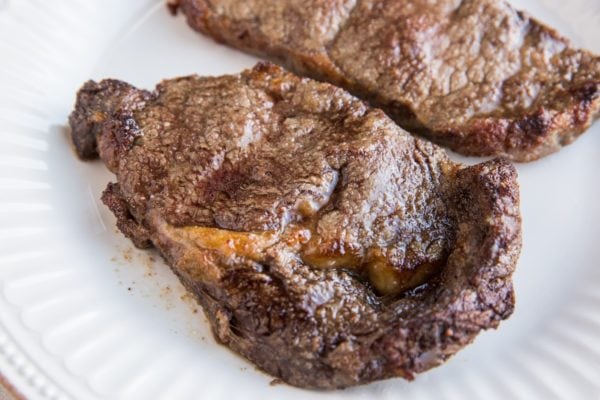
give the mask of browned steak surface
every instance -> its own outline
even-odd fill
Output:
[[[218,340],[273,375],[297,386],[312,388],[340,388],[396,376],[407,378],[437,365],[471,342],[481,330],[495,327],[512,313],[514,304],[511,276],[518,257],[521,242],[516,171],[507,161],[494,160],[468,168],[450,161],[442,150],[403,131],[380,110],[371,108],[336,86],[297,77],[273,65],[261,64],[238,75],[215,77],[192,76],[164,81],[151,93],[118,81],[87,82],[80,91],[70,120],[75,147],[85,159],[98,153],[119,181],[109,185],[102,198],[116,215],[119,229],[139,247],[156,245],[176,274],[204,308]]]
[[[531,161],[558,150],[578,137],[598,117],[600,109],[600,58],[590,52],[574,49],[563,36],[501,0],[305,0],[177,0],[193,28],[238,48],[282,62],[297,72],[337,84],[382,108],[404,128],[466,155],[502,155],[517,161]]]

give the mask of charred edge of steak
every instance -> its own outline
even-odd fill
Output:
[[[136,109],[129,104],[135,104],[135,99],[140,104],[149,96],[148,92],[142,91],[124,82],[116,80],[104,80],[100,82],[89,81],[78,91],[75,107],[69,118],[73,143],[79,157],[84,160],[98,158],[98,147],[97,138],[105,127],[106,121],[110,122],[112,117],[119,112],[124,112],[121,105],[128,103],[127,109]],[[137,99],[130,98],[135,95]]]
[[[180,0],[167,0],[167,1],[166,5],[171,15],[176,16],[178,12],[180,5]]]
[[[143,249],[152,247],[152,244],[149,231],[144,226],[137,222],[130,212],[126,201],[121,195],[119,184],[115,183],[109,183],[102,195],[101,201],[113,212],[117,220],[117,227],[124,235],[132,241],[137,248]]]
[[[563,147],[575,141],[600,115],[600,83],[591,82],[579,87],[569,89],[564,97],[569,102],[565,104],[565,109],[560,111],[548,109],[543,107],[533,110],[517,118],[477,118],[466,129],[464,134],[456,130],[451,130],[440,133],[433,132],[421,126],[415,126],[412,131],[437,143],[467,156],[491,156],[501,154],[517,162],[531,162],[558,151]]]

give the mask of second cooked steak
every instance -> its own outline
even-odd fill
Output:
[[[204,308],[218,340],[273,375],[300,387],[330,389],[346,387],[395,376],[407,378],[438,365],[470,342],[483,329],[494,328],[513,311],[514,297],[511,279],[520,250],[521,238],[515,167],[500,159],[469,167],[453,163],[436,145],[409,136],[378,109],[372,109],[338,87],[295,76],[265,63],[239,75],[208,78],[193,76],[164,81],[151,93],[119,81],[87,82],[78,94],[76,107],[70,118],[73,139],[80,156],[88,158],[97,154],[116,175],[118,183],[108,185],[102,199],[116,215],[119,229],[138,246],[156,245],[176,274]]]
[[[503,155],[517,161],[531,161],[556,151],[575,140],[600,114],[600,57],[586,51],[574,49],[564,37],[501,0],[407,0],[307,0],[176,0],[193,28],[238,48],[280,61],[300,73],[337,84],[382,108],[403,127],[466,155]]]

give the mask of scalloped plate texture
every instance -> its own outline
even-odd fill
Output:
[[[486,332],[445,364],[408,382],[399,378],[342,391],[324,392],[307,391],[280,384],[270,386],[271,378],[214,341],[205,317],[156,253],[136,250],[115,228],[114,218],[98,199],[112,176],[100,162],[80,162],[70,146],[67,122],[77,88],[86,80],[114,77],[148,89],[164,78],[196,73],[206,75],[232,74],[255,64],[255,58],[216,44],[189,29],[181,16],[172,18],[162,0],[95,1],[75,0],[0,0],[0,371],[26,398],[33,399],[371,399],[600,399],[600,177],[600,122],[573,144],[558,153],[533,163],[518,165],[522,194],[524,247],[515,277],[517,312],[497,330]],[[576,45],[600,52],[600,0],[513,0],[514,5],[531,13],[571,38]],[[470,164],[478,160],[454,157]]]

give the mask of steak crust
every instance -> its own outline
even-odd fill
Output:
[[[501,0],[412,0],[408,1],[386,0],[244,0],[179,0],[174,2],[185,14],[192,28],[237,48],[281,62],[296,72],[339,85],[383,109],[402,127],[465,155],[504,156],[516,161],[532,161],[551,153],[572,142],[600,116],[600,58],[590,52],[574,49],[567,40],[556,32]]]
[[[438,365],[472,341],[481,330],[495,327],[513,312],[514,296],[511,278],[520,251],[521,239],[518,187],[515,168],[502,158],[469,167],[451,162],[443,150],[402,130],[380,110],[371,108],[338,87],[296,76],[270,64],[261,64],[240,74],[217,77],[192,76],[162,81],[152,93],[116,80],[86,83],[80,90],[70,119],[73,141],[81,157],[90,158],[97,152],[119,181],[109,185],[102,199],[115,214],[119,229],[139,247],[154,245],[205,310],[217,339],[270,374],[298,387],[325,389],[342,388],[396,376],[407,378]]]

